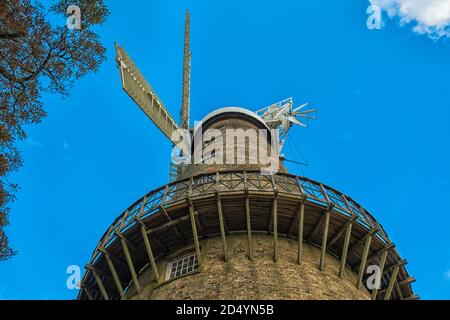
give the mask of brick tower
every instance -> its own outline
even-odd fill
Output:
[[[243,108],[231,107],[216,110],[207,115],[195,128],[189,127],[190,55],[190,20],[187,12],[185,36],[182,103],[179,125],[174,119],[123,49],[116,44],[118,64],[124,89],[142,110],[177,147],[173,153],[180,162],[171,165],[171,182],[147,193],[117,217],[99,241],[86,268],[78,298],[82,299],[417,299],[411,288],[412,279],[405,268],[406,261],[402,259],[379,222],[355,200],[325,184],[288,173],[281,160],[279,154],[289,129],[303,118],[313,117],[314,109],[305,110],[303,105],[294,109],[291,98],[255,112]],[[270,159],[279,163],[275,170],[264,170],[269,164],[260,159],[265,150]],[[370,286],[372,273],[379,276],[380,286],[376,288]],[[220,161],[231,151],[235,162]],[[268,135],[252,134],[266,131]]]

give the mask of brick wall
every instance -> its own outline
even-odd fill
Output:
[[[344,279],[338,278],[339,260],[327,253],[325,270],[321,272],[318,267],[320,254],[320,249],[310,245],[304,244],[303,261],[301,265],[297,265],[297,240],[279,237],[279,258],[277,264],[273,260],[273,245],[272,236],[267,234],[253,234],[254,258],[251,262],[248,258],[248,242],[245,234],[235,234],[227,236],[229,258],[227,262],[223,261],[222,254],[222,246],[220,237],[214,237],[202,241],[202,267],[201,272],[158,285],[152,280],[151,270],[145,270],[140,277],[140,283],[145,285],[140,298],[149,299],[369,299],[370,295],[366,289],[358,290],[355,285],[357,276],[347,269]],[[159,265],[160,279],[165,280],[167,261],[161,261]]]

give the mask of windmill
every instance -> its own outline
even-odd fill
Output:
[[[190,142],[191,144],[190,132],[194,129],[189,127],[190,99],[190,75],[191,63],[190,40],[190,16],[187,10],[186,15],[184,39],[183,78],[182,89],[182,99],[180,117],[180,123],[176,122],[161,100],[136,66],[123,47],[115,44],[117,54],[116,59],[120,72],[122,86],[124,90],[140,108],[160,130],[177,148],[172,149],[184,155],[190,154]],[[307,126],[298,119],[316,119],[316,109],[302,110],[308,104],[304,104],[294,109],[292,97],[284,100],[257,111],[253,112],[240,108],[242,112],[250,113],[265,123],[266,127],[279,130],[280,134],[279,148],[277,149],[280,151],[286,139],[289,129],[294,125]],[[171,161],[170,170],[170,180],[172,181],[181,177],[188,165],[184,164],[176,164]],[[183,137],[180,137],[180,132],[184,132]]]
[[[313,120],[317,120],[317,113],[318,109],[303,109],[309,105],[309,103],[305,103],[293,109],[293,98],[291,97],[254,112],[261,116],[268,125],[272,128],[278,129],[280,133],[280,144],[279,148],[280,152],[286,140],[290,128],[295,125],[306,127],[308,123],[301,122],[300,119]]]
[[[317,109],[307,109],[308,103],[295,107],[291,97],[255,112],[239,107],[223,107],[208,113],[194,128],[189,127],[190,91],[190,17],[186,11],[182,97],[180,119],[177,123],[123,48],[116,44],[117,60],[123,88],[139,107],[175,146],[179,146],[180,130],[188,134],[181,149],[184,156],[196,158],[198,146],[201,152],[200,163],[174,165],[171,177],[176,180],[152,190],[131,205],[111,224],[98,243],[88,263],[80,285],[79,299],[153,299],[236,299],[236,297],[248,299],[324,299],[369,299],[370,293],[362,286],[368,263],[379,265],[382,283],[386,288],[372,290],[372,299],[416,299],[410,284],[413,280],[404,267],[406,260],[402,259],[381,226],[373,216],[351,198],[333,188],[305,177],[290,174],[280,161],[283,157],[279,152],[291,128],[296,125],[306,126],[309,119],[316,119]],[[242,163],[215,163],[216,155],[225,154],[229,157],[228,147],[235,154],[244,155]],[[273,281],[268,287],[266,277],[257,276],[261,274],[281,275],[287,281]],[[196,137],[205,137],[208,129],[220,133],[196,145]],[[271,150],[267,163],[261,161],[260,152]],[[264,137],[252,140],[251,135],[257,132]],[[302,264],[302,272],[290,272]],[[258,241],[251,240],[256,232]],[[269,255],[274,263],[267,263]],[[278,254],[282,245],[283,255]]]

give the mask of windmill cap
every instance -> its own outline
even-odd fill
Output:
[[[266,123],[261,117],[254,112],[250,110],[240,107],[224,107],[213,111],[206,115],[200,122],[202,125],[202,130],[206,130],[208,128],[214,123],[220,120],[230,118],[240,118],[248,121],[252,123],[261,129],[265,129],[270,130],[269,126]],[[199,129],[197,125],[194,130],[194,134]]]

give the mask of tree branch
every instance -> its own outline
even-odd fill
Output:
[[[5,32],[7,33],[1,32],[0,33],[0,39],[12,40],[16,41],[18,39],[26,36],[26,33],[24,32],[15,32],[11,33]]]

